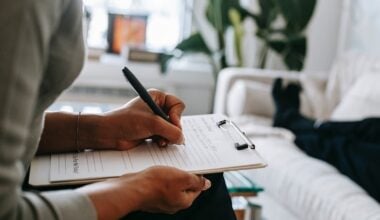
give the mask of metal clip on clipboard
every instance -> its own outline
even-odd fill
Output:
[[[226,120],[222,120],[218,122],[217,121],[217,126],[220,128],[225,125],[227,124],[233,127],[236,132],[240,135],[245,142],[246,143],[241,144],[237,142],[235,142],[235,148],[238,150],[242,150],[248,148],[255,149],[255,146],[250,139],[246,136],[245,132],[241,131],[237,125],[232,121],[230,120],[228,120],[224,119]]]

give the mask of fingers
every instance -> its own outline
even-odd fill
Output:
[[[155,166],[147,169],[136,175],[142,180],[143,184],[139,185],[145,185],[144,195],[138,198],[144,199],[143,206],[140,210],[151,211],[149,212],[156,211],[167,213],[174,213],[180,210],[190,207],[194,201],[200,194],[204,190],[208,189],[211,185],[210,181],[201,176],[194,175],[173,167],[161,166]]]
[[[188,181],[188,185],[184,191],[183,192],[182,202],[185,208],[190,207],[194,200],[199,196],[201,192],[206,190],[210,188],[211,184],[210,180],[207,179],[202,176],[199,176],[191,174],[190,173]]]
[[[157,116],[153,126],[151,126],[151,130],[152,134],[161,136],[164,139],[159,139],[157,143],[160,146],[165,146],[169,143],[180,144],[184,144],[184,138],[181,131],[181,127],[180,118],[183,111],[184,111],[185,105],[180,99],[172,95],[167,94],[155,89],[150,89],[149,92],[151,96],[155,101],[164,111],[168,113],[171,123],[168,123],[164,120],[158,119]]]
[[[120,139],[122,140],[118,140],[116,146],[114,147],[118,150],[127,150],[131,149],[136,146],[140,144],[141,144],[142,141],[140,140],[128,140]]]
[[[149,126],[150,132],[154,135],[158,135],[165,139],[170,143],[177,144],[183,144],[184,140],[184,138],[181,129],[161,118],[157,116],[151,121],[151,126]],[[161,140],[161,145],[164,145],[165,141],[166,140]]]
[[[154,141],[157,143],[159,147],[166,147],[169,143],[167,142],[169,141],[161,137],[157,136]]]
[[[181,128],[180,119],[181,115],[185,108],[185,104],[178,98],[175,96],[161,92],[161,91],[154,89],[148,89],[149,93],[158,105],[169,115],[171,123],[180,128]]]
[[[165,105],[168,110],[168,112],[171,122],[178,127],[181,128],[180,119],[183,112],[185,108],[185,104],[180,100],[176,97],[171,95],[167,95],[165,101]],[[167,108],[168,106],[169,108]]]
[[[186,191],[191,192],[198,192],[206,190],[210,188],[211,187],[211,183],[210,180],[207,179],[202,176],[197,175],[189,174],[188,185],[186,189]]]

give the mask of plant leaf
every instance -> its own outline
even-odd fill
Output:
[[[303,35],[302,37],[298,37],[296,38],[290,39],[289,43],[289,47],[285,56],[284,60],[286,64],[290,70],[298,70],[298,71],[302,69],[304,64],[304,60],[306,55],[306,48],[307,44],[306,39]]]
[[[285,55],[284,60],[285,63],[289,70],[296,70],[298,71],[302,70],[303,66],[303,61],[304,63],[303,57],[300,57],[299,54],[295,53],[289,53]]]
[[[203,52],[207,54],[211,54],[212,53],[210,49],[209,49],[202,36],[198,31],[197,33],[196,33],[185,39],[176,46],[176,48],[181,50],[185,52]]]
[[[161,73],[163,73],[163,74],[167,72],[168,64],[170,59],[174,57],[174,55],[173,54],[163,53],[161,55],[160,53],[159,60]]]
[[[258,15],[254,14],[242,7],[238,7],[240,8],[235,8],[240,14],[243,21],[246,17],[250,17],[252,18],[256,21],[258,19]]]
[[[261,12],[259,16],[258,26],[263,29],[269,29],[269,28],[274,20],[275,20],[278,14],[278,9],[275,4],[274,0],[258,0]]]
[[[223,33],[231,24],[228,14],[230,9],[235,8],[235,9],[239,9],[241,8],[239,0],[209,0],[209,3],[206,9],[206,16],[209,22],[215,27],[218,32]]]
[[[286,42],[283,40],[273,40],[269,41],[269,46],[278,53],[281,54],[282,54],[284,50],[285,50],[287,46],[287,42]]]
[[[278,53],[282,55],[284,62],[288,68],[288,69],[293,70],[298,70],[298,71],[302,69],[304,64],[304,60],[306,55],[306,48],[307,44],[306,37],[304,36],[295,36],[297,37],[293,37],[286,39],[276,40],[272,40],[268,43],[270,47]]]
[[[242,44],[243,40],[244,32],[242,25],[241,15],[237,9],[232,8],[229,12],[229,17],[231,21],[234,33],[234,45],[237,58],[238,62],[238,66],[242,66],[243,62],[242,53]]]
[[[175,48],[184,52],[202,52],[210,55],[212,53],[211,51],[206,44],[202,36],[202,35],[198,32],[180,42]],[[162,73],[166,73],[168,66],[169,60],[175,56],[173,53],[162,53],[159,58],[160,68]]]
[[[275,0],[277,5],[278,5],[279,9],[287,22],[287,27],[288,31],[293,32],[298,32],[303,30],[307,25],[313,13],[316,4],[316,0]]]

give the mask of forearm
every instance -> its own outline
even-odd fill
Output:
[[[182,144],[184,139],[180,125],[180,116],[185,106],[180,100],[173,96],[157,91],[150,91],[151,95],[155,97],[157,103],[165,109],[169,109],[168,112],[172,123],[169,123],[158,116],[153,114],[151,110],[142,100],[137,98],[132,100],[125,105],[112,111],[97,115],[82,114],[79,118],[77,114],[58,112],[47,113],[45,117],[45,123],[43,133],[40,141],[38,153],[66,152],[87,149],[127,150],[136,146],[145,139],[154,136],[160,136],[168,141],[167,143],[178,144]]]
[[[97,219],[101,220],[106,219],[118,219],[125,215],[138,210],[141,206],[140,201],[143,197],[139,191],[139,184],[135,183],[136,179],[136,175],[132,174],[129,174],[120,179],[118,178],[111,180],[101,182],[84,186],[76,189],[78,191],[86,195],[91,200],[93,205],[96,210],[97,214]],[[126,181],[123,185],[123,182],[126,178]]]
[[[98,126],[99,120],[101,116],[99,115],[82,114],[78,117],[78,113],[54,112],[46,113],[44,127],[39,146],[37,154],[40,154],[66,152],[81,150],[97,147],[96,139],[93,137],[96,137],[96,131]]]

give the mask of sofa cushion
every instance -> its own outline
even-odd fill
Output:
[[[366,219],[380,219],[380,205],[373,199],[361,188],[347,177],[339,173],[335,168],[324,162],[310,157],[306,155],[295,147],[291,142],[276,137],[274,138],[267,138],[255,139],[255,143],[259,152],[267,161],[268,167],[263,169],[243,171],[243,173],[256,183],[264,187],[264,191],[269,194],[276,200],[281,203],[293,213],[297,215],[299,219],[326,220],[345,219],[349,220]]]
[[[358,120],[363,119],[369,117],[380,117],[380,85],[379,87],[380,79],[380,74],[366,74],[361,76],[348,91],[331,115],[331,119],[334,120],[344,121],[345,120]]]
[[[262,129],[260,123],[256,123],[255,118],[242,117],[241,120],[234,119],[241,128],[253,141],[262,157],[267,161],[268,168],[243,171],[244,174],[257,184],[264,187],[264,193],[268,194],[274,199],[288,209],[300,219],[307,220],[332,220],[341,219],[351,220],[363,219],[370,220],[380,219],[380,205],[373,199],[359,186],[332,166],[325,162],[310,157],[300,150],[293,142],[292,138],[286,138],[284,129],[265,127],[266,135],[260,135],[257,131]],[[273,136],[271,135],[269,129],[272,129]]]
[[[364,74],[374,73],[375,74],[380,74],[380,57],[370,56],[358,53],[351,52],[341,56],[334,64],[330,72],[327,84],[326,91],[326,103],[329,115],[331,114],[342,99],[358,78]]]

